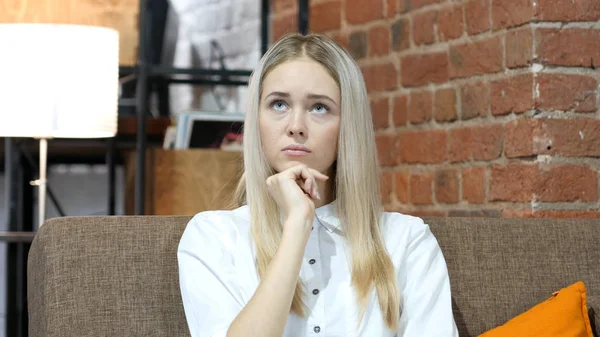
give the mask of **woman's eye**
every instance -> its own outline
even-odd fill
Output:
[[[272,108],[277,111],[284,111],[287,109],[287,105],[282,101],[276,101],[271,104],[271,106]]]
[[[329,110],[330,109],[326,106],[322,104],[318,104],[313,107],[312,111],[318,114],[324,114],[328,112]]]

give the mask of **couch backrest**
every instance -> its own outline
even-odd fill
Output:
[[[451,283],[455,318],[462,337],[473,337],[503,323],[539,303],[551,297],[552,293],[580,280],[586,284],[588,306],[594,308],[597,316],[600,312],[600,221],[592,219],[515,219],[465,218],[425,218],[437,239],[447,261]],[[600,330],[600,320],[596,319],[596,330]]]
[[[178,285],[177,246],[189,217],[67,217],[48,220],[39,230],[30,249],[28,264],[28,285],[29,335],[35,337],[117,336],[143,336],[170,337],[189,336]]]
[[[189,336],[183,310],[178,284],[176,251],[179,240],[190,217],[68,217],[48,220],[36,236],[30,251],[28,266],[28,304],[31,337],[111,335],[126,336]],[[549,297],[553,292],[578,280],[584,281],[588,291],[588,303],[600,314],[600,250],[600,223],[596,220],[554,220],[463,218],[426,218],[439,242],[448,264],[451,282],[455,317],[461,336],[475,336],[506,321]]]

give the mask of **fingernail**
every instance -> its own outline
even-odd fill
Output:
[[[317,199],[321,200],[321,198],[319,193],[318,190],[316,194],[317,198]]]

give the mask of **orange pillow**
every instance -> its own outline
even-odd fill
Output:
[[[480,337],[593,337],[592,329],[588,313],[586,301],[586,291],[584,283],[580,281],[553,294],[551,298],[543,302],[538,304],[532,308],[507,322],[503,325],[481,334]]]

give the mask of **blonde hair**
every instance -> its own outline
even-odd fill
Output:
[[[294,34],[279,39],[262,58],[250,79],[243,142],[244,173],[236,191],[237,205],[248,204],[251,217],[251,231],[256,247],[256,261],[259,277],[263,277],[278,248],[282,232],[282,225],[277,205],[268,193],[265,182],[268,177],[275,173],[266,160],[259,132],[259,106],[262,93],[262,83],[267,74],[277,66],[287,61],[303,57],[311,59],[321,64],[337,83],[341,94],[341,117],[335,180],[335,194],[338,216],[342,224],[345,237],[351,250],[351,283],[356,292],[358,304],[361,308],[361,321],[369,298],[374,287],[377,292],[384,321],[391,330],[396,331],[400,312],[400,298],[396,283],[395,269],[382,238],[382,212],[379,177],[379,166],[369,102],[363,78],[358,66],[345,50],[328,37],[314,34],[305,36]],[[305,316],[305,307],[302,300],[304,293],[302,282],[299,278],[290,311],[299,316]]]

